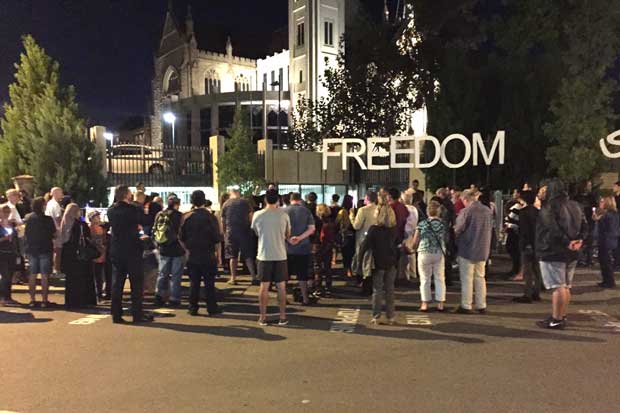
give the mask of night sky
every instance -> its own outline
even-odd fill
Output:
[[[8,85],[13,82],[14,66],[22,50],[21,39],[22,34],[31,34],[49,55],[60,62],[63,84],[72,84],[76,87],[81,110],[90,124],[100,124],[116,128],[128,117],[149,113],[148,99],[153,71],[153,54],[158,46],[168,1],[164,0],[0,0],[0,102],[8,101]],[[226,35],[231,35],[235,55],[254,58],[262,57],[271,52],[277,44],[277,32],[287,27],[287,0],[174,0],[175,14],[183,21],[188,3],[191,3],[200,48],[224,52]],[[374,7],[382,4],[382,0],[372,0]]]

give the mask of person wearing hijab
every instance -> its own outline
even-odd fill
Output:
[[[91,262],[78,259],[78,251],[81,237],[90,241],[90,233],[88,225],[81,220],[81,212],[78,204],[70,203],[66,208],[61,223],[60,230],[60,234],[62,246],[61,269],[66,276],[65,295],[65,307],[68,309],[82,308],[96,305],[97,301],[95,285],[93,274],[91,266]]]

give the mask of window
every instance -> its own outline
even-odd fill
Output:
[[[267,80],[268,82],[268,77],[267,73],[264,73],[263,76],[263,90],[267,90],[268,88],[268,87]]]
[[[297,28],[297,46],[303,46],[305,43],[305,23],[301,22],[303,23],[298,23]]]
[[[216,79],[208,78],[206,79],[205,80],[205,94],[219,93],[220,91],[220,80]]]
[[[200,118],[201,140],[201,146],[209,146],[209,138],[211,135],[211,108],[200,109]]]
[[[280,68],[279,71],[279,76],[278,81],[280,84],[280,90],[282,90],[284,89],[283,80],[284,82],[283,73],[283,68]]]
[[[187,112],[186,117],[186,146],[191,146],[192,125],[192,114],[191,112]]]
[[[172,71],[169,76],[166,87],[166,93],[169,94],[174,94],[179,93],[180,89],[180,83],[178,75],[176,71]]]
[[[333,46],[333,22],[328,21],[324,21],[324,44],[328,46]]]
[[[303,70],[300,70],[299,73],[299,83],[303,83],[304,80],[303,75]]]
[[[271,73],[271,89],[272,91],[275,90],[275,86],[274,84],[276,80],[275,75],[275,71],[272,70]]]

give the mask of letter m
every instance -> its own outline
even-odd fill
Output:
[[[498,131],[491,147],[490,153],[487,153],[486,147],[480,133],[473,133],[473,165],[478,166],[478,153],[481,152],[485,165],[491,165],[496,152],[499,148],[499,164],[503,166],[505,157],[505,131]]]

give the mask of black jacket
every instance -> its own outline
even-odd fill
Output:
[[[388,270],[392,268],[396,265],[397,256],[396,241],[393,229],[382,226],[373,225],[370,228],[360,247],[358,255],[361,260],[367,250],[371,250],[373,255],[375,269],[380,270]]]
[[[536,254],[541,261],[552,262],[569,262],[577,260],[579,253],[568,248],[570,242],[574,240],[585,240],[588,235],[588,225],[580,203],[568,200],[562,187],[553,182],[548,185],[547,194],[547,199],[539,214],[536,225]]]
[[[197,208],[186,214],[182,224],[180,238],[183,243],[189,252],[188,264],[215,264],[215,246],[224,240],[220,232],[218,221],[212,213],[203,208]]]
[[[145,215],[142,209],[132,204],[124,202],[117,202],[107,212],[108,219],[112,230],[112,236],[110,244],[110,258],[142,257],[143,248],[139,232],[139,227],[145,223]]]
[[[519,228],[520,232],[519,241],[519,249],[523,252],[527,250],[535,251],[536,225],[539,213],[538,209],[531,205],[528,205],[520,210],[519,211]]]
[[[598,222],[598,240],[599,248],[617,249],[620,226],[620,219],[618,213],[615,211],[607,211],[603,217]]]

